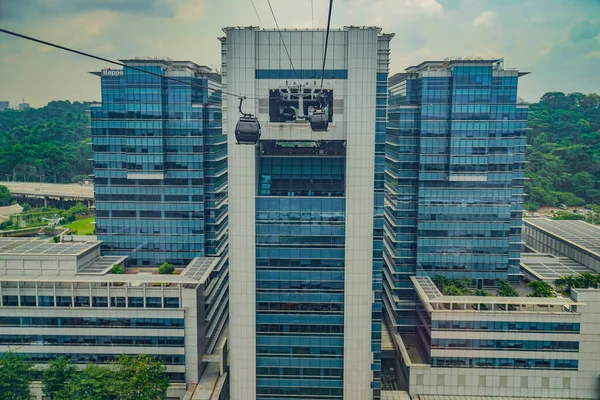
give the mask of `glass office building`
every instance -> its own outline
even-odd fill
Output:
[[[248,96],[242,110],[257,115],[262,127],[262,134],[257,146],[236,143],[233,133],[237,120],[238,99],[229,95],[224,102],[224,125],[228,133],[231,279],[230,304],[230,355],[231,399],[236,400],[298,400],[302,399],[359,400],[380,399],[381,349],[381,281],[383,229],[383,192],[387,79],[391,35],[382,34],[379,28],[351,27],[331,31],[322,89],[320,84],[325,35],[324,30],[282,31],[261,30],[250,28],[225,28],[226,37],[222,38],[223,84],[228,92]],[[327,131],[313,133],[307,120],[319,95],[326,98],[329,127]]]
[[[386,194],[384,252],[384,296],[390,322],[401,329],[415,327],[415,293],[410,277],[416,275],[434,276],[440,274],[457,278],[469,278],[477,288],[493,286],[498,279],[518,280],[524,172],[527,106],[517,103],[517,82],[525,73],[503,67],[503,60],[461,59],[448,59],[444,61],[424,62],[390,78],[385,170]]]
[[[227,160],[226,137],[222,134],[220,76],[208,68],[186,61],[174,61],[167,59],[131,59],[121,61],[127,65],[161,75],[157,76],[129,68],[118,70],[109,68],[93,73],[101,78],[102,103],[92,105],[92,136],[94,155],[94,173],[96,216],[96,232],[102,243],[104,255],[127,255],[133,265],[157,265],[165,261],[181,265],[186,264],[195,257],[223,255],[227,242]],[[180,82],[165,78],[176,77]]]

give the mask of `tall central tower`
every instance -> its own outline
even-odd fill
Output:
[[[383,181],[387,78],[391,35],[383,35],[377,27],[350,27],[330,32],[328,54],[321,85],[325,34],[323,30],[268,31],[248,28],[225,28],[226,37],[221,39],[223,63],[222,67],[224,91],[246,96],[242,111],[258,116],[263,133],[257,145],[237,144],[234,132],[238,117],[238,97],[224,97],[224,128],[228,135],[229,172],[230,296],[231,398],[235,400],[300,399],[363,400],[380,398],[381,300],[382,230],[383,224]],[[307,120],[320,98],[324,101],[330,123],[327,132],[313,132]]]

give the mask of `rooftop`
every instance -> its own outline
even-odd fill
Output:
[[[551,235],[568,242],[584,250],[595,254],[600,258],[600,228],[596,226],[580,220],[553,220],[540,218],[532,219],[523,219],[523,224],[532,226],[542,230]]]
[[[552,284],[556,280],[564,276],[578,276],[585,272],[595,274],[595,271],[567,257],[557,257],[551,254],[539,253],[521,253],[521,266],[522,270],[530,275],[535,279],[545,281]]]
[[[12,256],[44,256],[48,255],[63,256],[77,256],[100,245],[99,241],[56,243],[44,240],[28,238],[16,238],[8,237],[6,238],[0,238],[0,257],[9,255]]]
[[[458,396],[452,395],[425,395],[421,394],[412,397],[412,400],[539,400],[539,398],[526,397],[492,396],[466,396],[462,395]]]
[[[201,282],[205,280],[210,273],[219,262],[221,258],[215,257],[195,257],[181,273],[181,275]]]
[[[392,391],[382,390],[381,393],[381,400],[410,400],[411,398],[408,392],[404,391],[395,391],[397,390]]]
[[[583,305],[574,301],[570,298],[560,297],[526,297],[476,296],[472,295],[458,296],[449,296],[443,295],[428,276],[413,276],[411,279],[420,298],[429,311],[461,311],[478,312],[482,311],[505,312],[507,311],[516,312],[524,311],[529,312],[574,312],[573,306]]]
[[[158,274],[158,268],[125,268],[124,274],[112,274],[111,271],[114,264],[122,265],[128,256],[100,256],[100,252],[96,251],[91,257],[78,257],[90,250],[96,250],[102,242],[96,240],[54,243],[47,239],[45,240],[30,238],[0,238],[0,258],[13,259],[26,258],[30,260],[40,260],[40,263],[34,262],[26,263],[19,267],[8,267],[0,271],[0,280],[5,281],[34,282],[77,282],[128,283],[132,285],[147,283],[154,284],[162,283],[167,284],[189,283],[194,285],[204,282],[213,270],[218,267],[223,260],[219,257],[198,257],[193,259],[185,269],[180,268],[176,269],[174,274],[166,275]],[[56,259],[67,256],[72,258],[66,263],[56,263]]]
[[[485,59],[478,57],[456,57],[454,58],[449,58],[442,60],[434,60],[424,61],[417,65],[407,67],[406,70],[408,72],[417,72],[426,69],[430,67],[438,67],[447,66],[458,63],[481,64],[489,64],[489,65],[503,61],[500,59]]]

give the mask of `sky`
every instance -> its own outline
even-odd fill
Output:
[[[600,93],[600,0],[333,0],[332,28],[354,25],[381,26],[384,33],[396,33],[391,45],[391,74],[403,71],[406,67],[425,61],[458,56],[504,57],[506,66],[533,73],[520,80],[519,95],[529,101],[536,101],[547,91]],[[141,56],[166,56],[176,60],[188,60],[217,68],[220,64],[220,43],[216,38],[223,36],[222,27],[256,25],[271,30],[275,25],[266,0],[0,0],[0,27],[112,59],[120,59]],[[8,100],[14,104],[24,100],[36,108],[52,100],[100,101],[99,78],[87,73],[111,66],[101,61],[88,59],[0,33],[0,100]],[[325,28],[327,19],[327,0],[270,0],[280,28]],[[254,12],[252,1],[256,7],[261,23]]]

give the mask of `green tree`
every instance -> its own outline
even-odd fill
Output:
[[[0,185],[0,206],[7,206],[11,204],[12,197],[11,193],[7,187],[3,185]]]
[[[67,385],[68,398],[64,400],[121,400],[119,390],[120,378],[117,371],[105,366],[100,366],[89,364],[81,372],[77,373],[72,381]]]
[[[533,289],[533,294],[532,292],[531,297],[555,297],[554,291],[553,290],[551,286],[547,283],[543,281],[532,281],[527,285]]]
[[[11,352],[6,352],[0,358],[0,400],[25,400],[33,398],[29,384],[32,377],[32,369],[31,364],[27,363],[23,358]]]
[[[477,289],[474,293],[475,296],[479,296],[483,297],[485,296],[489,296],[489,293],[486,291],[482,289]]]
[[[519,297],[519,294],[510,283],[509,281],[505,280],[498,280],[497,282],[498,290],[497,295],[503,297]]]
[[[44,107],[25,111],[6,110],[0,111],[0,177],[10,174],[13,180],[19,180],[39,182],[41,176],[45,176],[44,180],[54,182],[71,182],[72,177],[91,174],[92,165],[88,160],[91,154],[89,122],[88,103],[72,103],[68,101],[53,101]]]
[[[444,286],[442,291],[444,295],[451,296],[461,296],[464,294],[463,291],[454,285],[446,285],[448,286]]]
[[[167,262],[164,262],[163,264],[159,266],[158,270],[159,274],[173,274],[174,270],[174,266],[171,264]]]
[[[85,215],[89,213],[89,210],[87,206],[81,202],[77,202],[75,205],[68,209],[70,214],[79,215]]]
[[[557,216],[556,216],[551,219],[556,220],[585,220],[586,218],[585,216],[581,214],[563,213],[558,213]]]
[[[169,386],[169,380],[165,372],[166,368],[162,362],[151,356],[147,355],[140,355],[133,357],[124,355],[117,357],[115,364],[118,372],[118,390],[120,394],[120,400],[162,400],[166,398],[167,390]]]
[[[75,377],[77,369],[70,360],[63,356],[59,357],[49,361],[48,367],[43,371],[42,378],[43,394],[53,400],[64,400],[68,398],[69,394],[69,389],[68,387]]]
[[[595,180],[593,175],[586,171],[582,171],[575,174],[571,177],[571,182],[572,188],[574,193],[581,197],[588,198],[591,193],[595,187]]]
[[[525,187],[529,203],[537,203],[541,206],[556,206],[563,203],[569,206],[578,206],[587,203],[600,202],[600,156],[600,118],[599,95],[593,94],[550,92],[541,97],[540,103],[531,104],[528,116],[527,142],[530,146],[527,150],[526,178]]]
[[[559,290],[563,291],[564,292],[570,293],[571,289],[571,288],[575,287],[576,283],[575,277],[573,276],[563,276],[556,280],[555,279],[555,284]]]
[[[574,278],[575,288],[597,288],[599,284],[600,280],[600,275],[593,275],[589,273],[582,273],[581,275]]]

